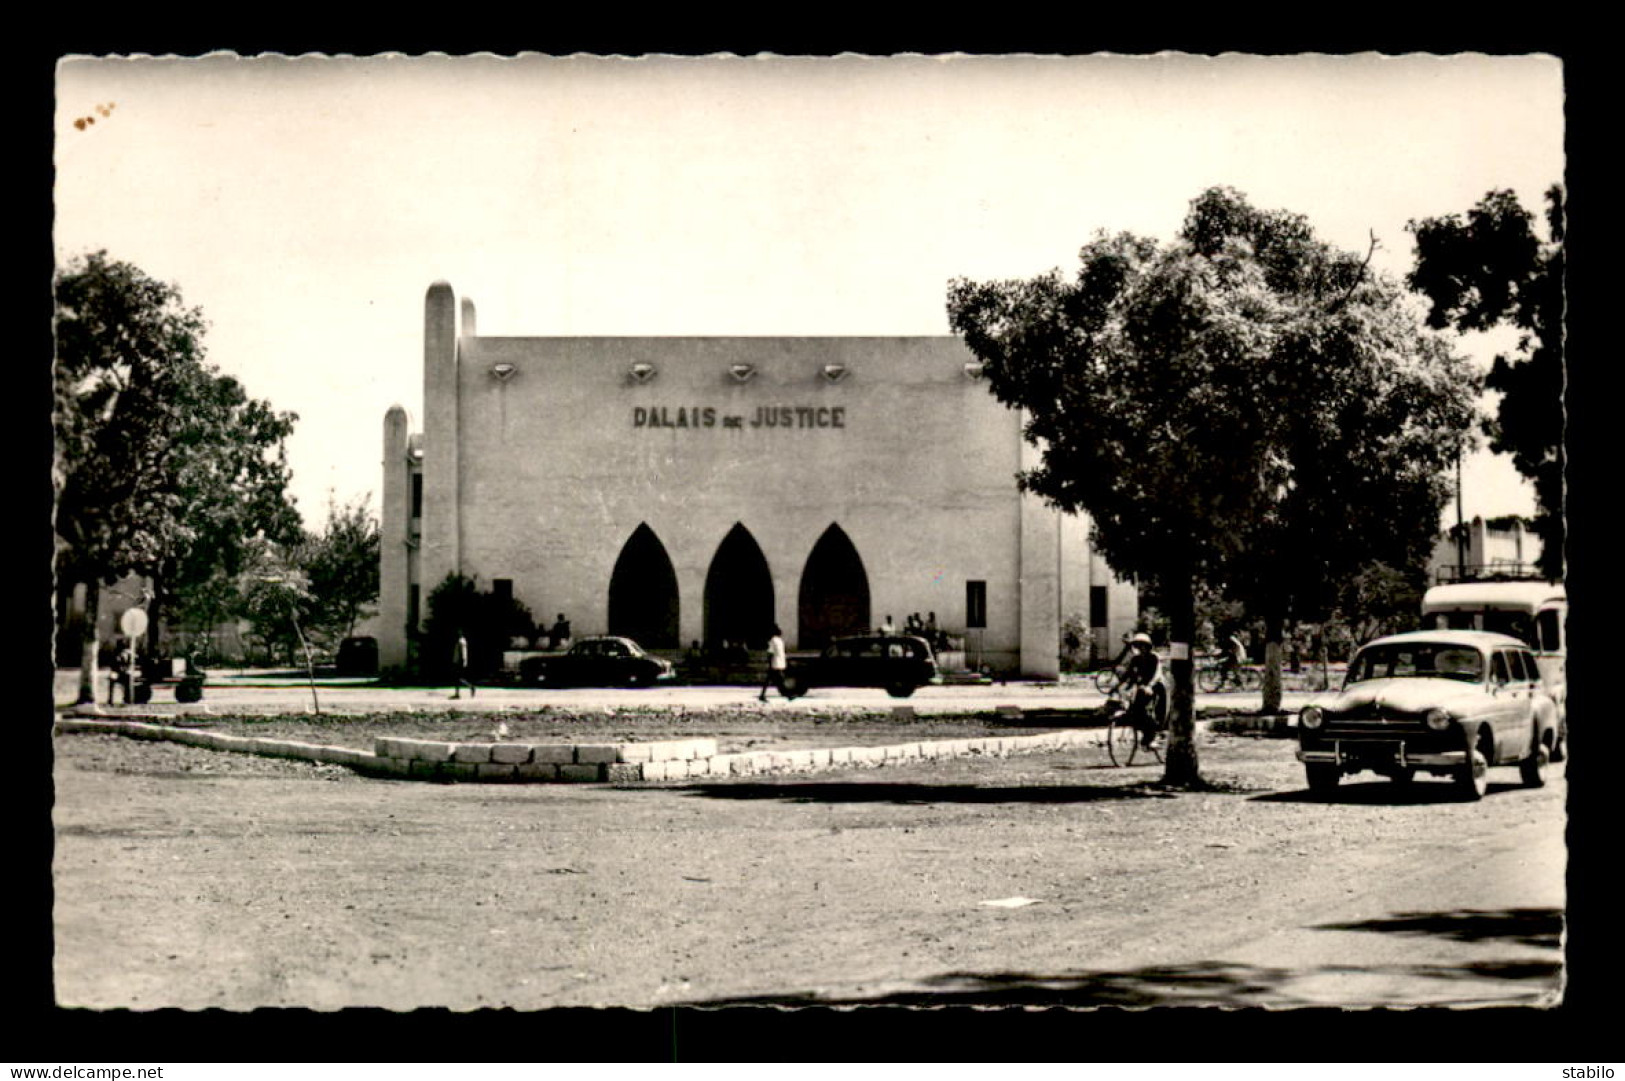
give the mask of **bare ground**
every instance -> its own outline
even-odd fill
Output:
[[[1213,791],[1175,794],[1155,788],[1159,768],[1112,769],[1099,749],[690,785],[448,786],[366,779],[339,768],[102,736],[72,735],[56,739],[56,996],[63,1005],[248,1009],[260,1006],[539,1007],[838,1003],[1140,1005],[1471,1004],[1552,1002],[1561,977],[1563,779],[1533,791],[1502,770],[1482,804],[1458,803],[1438,781],[1401,795],[1380,780],[1351,780],[1333,802],[1309,798],[1289,742],[1212,736],[1200,748]],[[808,739],[809,731],[718,721],[705,727],[759,740]],[[690,724],[670,718],[632,727],[640,739]],[[914,723],[909,738],[958,735],[957,726]],[[293,719],[263,733],[318,738]],[[598,726],[597,739],[632,723],[619,716]]]

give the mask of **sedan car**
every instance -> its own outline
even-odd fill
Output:
[[[527,685],[556,687],[565,686],[621,686],[640,687],[673,677],[675,671],[669,661],[648,655],[634,640],[622,637],[590,637],[576,641],[568,651],[559,654],[527,657],[520,665],[520,680]]]
[[[1489,768],[1517,764],[1526,785],[1541,786],[1558,737],[1558,710],[1543,684],[1535,658],[1525,643],[1511,636],[1479,631],[1421,631],[1378,638],[1361,648],[1350,663],[1342,690],[1313,697],[1298,715],[1299,755],[1311,791],[1322,793],[1335,789],[1343,775],[1369,769],[1404,785],[1419,771],[1450,777],[1463,797],[1473,801],[1485,795]]]
[[[838,637],[819,656],[792,660],[785,675],[788,693],[799,695],[814,687],[881,687],[894,697],[909,697],[921,685],[941,682],[932,648],[924,638],[913,636],[876,636]]]

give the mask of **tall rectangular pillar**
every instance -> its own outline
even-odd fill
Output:
[[[1061,569],[1061,514],[1035,495],[1023,493],[1020,497],[1019,639],[1021,674],[1029,678],[1056,679],[1060,672],[1060,658],[1062,590]],[[1042,451],[1022,437],[1019,466],[1025,471],[1036,467],[1042,460]],[[1023,411],[1021,427],[1024,431],[1027,417]]]
[[[404,409],[396,405],[386,413],[383,444],[382,508],[380,523],[380,587],[377,637],[380,669],[404,666],[407,661],[408,619],[408,597],[411,576],[410,547],[412,541],[409,499],[410,495],[409,419]]]
[[[460,530],[460,456],[457,304],[450,285],[439,281],[429,288],[425,304],[422,534],[420,552],[422,604],[447,575],[461,571]]]

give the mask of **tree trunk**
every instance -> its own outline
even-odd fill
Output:
[[[146,634],[148,652],[155,657],[163,657],[167,655],[169,645],[164,617],[170,603],[170,593],[165,587],[165,578],[161,573],[152,579],[147,607],[148,627]]]
[[[81,627],[81,648],[79,689],[76,704],[93,708],[97,707],[98,660],[99,645],[97,633],[100,599],[100,582],[93,573],[86,580],[84,617]]]
[[[1262,699],[1261,714],[1274,714],[1281,712],[1283,691],[1282,682],[1282,647],[1285,620],[1277,614],[1266,613],[1264,618],[1265,630],[1265,653],[1262,677]]]
[[[1171,786],[1192,787],[1201,785],[1198,750],[1194,737],[1194,672],[1193,649],[1196,626],[1195,601],[1191,575],[1182,571],[1165,594],[1168,607],[1171,652],[1169,674],[1172,689],[1169,711],[1169,728],[1163,783]]]

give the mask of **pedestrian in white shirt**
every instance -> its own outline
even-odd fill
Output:
[[[766,703],[768,686],[775,686],[783,698],[790,699],[794,697],[786,688],[785,675],[787,666],[786,651],[781,629],[774,624],[767,647],[768,657],[768,667],[758,700]]]

